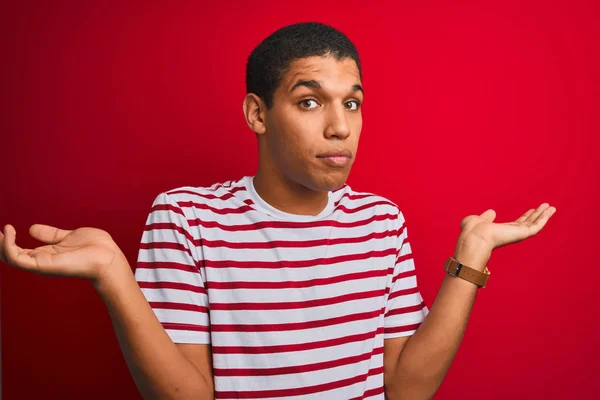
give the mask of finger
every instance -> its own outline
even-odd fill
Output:
[[[496,216],[496,212],[492,209],[489,209],[484,212],[485,213],[480,214],[480,216],[490,222],[492,222],[495,220]]]
[[[528,219],[535,210],[536,209],[530,209],[515,221],[516,223],[520,223]]]
[[[36,268],[35,260],[28,254],[29,252],[21,248],[16,245],[16,230],[10,225],[6,225],[4,229],[4,250],[7,263],[17,267],[31,270]]]
[[[527,225],[531,225],[535,224],[535,222],[544,211],[545,210],[549,207],[549,203],[543,203],[523,222]]]
[[[41,224],[35,224],[30,227],[29,232],[31,236],[40,241],[49,244],[56,244],[62,241],[72,231],[60,229],[52,226]]]
[[[535,225],[540,224],[538,223],[544,222],[544,223],[555,213],[556,209],[557,208],[553,207],[549,206],[550,207],[545,208],[542,212],[533,223]]]
[[[548,207],[543,211],[529,228],[530,230],[530,234],[533,235],[537,234],[546,224],[549,219],[554,213],[556,211],[556,207]]]
[[[0,232],[0,261],[6,263],[8,263],[7,262],[4,250],[4,236],[2,232]]]

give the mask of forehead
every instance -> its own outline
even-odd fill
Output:
[[[320,81],[323,87],[341,85],[351,87],[352,85],[360,83],[360,75],[355,61],[351,58],[346,58],[342,60],[338,60],[331,56],[312,56],[293,61],[289,66],[287,71],[282,80],[280,85],[287,93],[291,88],[299,79]]]

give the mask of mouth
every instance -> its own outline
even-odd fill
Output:
[[[353,158],[352,157],[352,153],[348,150],[333,150],[319,155],[317,155],[317,158],[339,157]]]
[[[334,167],[345,167],[349,165],[352,158],[351,152],[344,150],[335,150],[329,152],[318,155],[317,158],[322,159],[326,163]]]

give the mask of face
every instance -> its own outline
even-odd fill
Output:
[[[333,57],[314,56],[297,60],[292,63],[274,95],[273,107],[265,113],[264,121],[265,131],[259,135],[259,148],[261,160],[270,164],[270,170],[280,175],[280,178],[290,183],[298,184],[315,191],[330,191],[341,187],[346,181],[356,156],[362,125],[361,105],[364,95],[362,90],[359,72],[355,61],[350,58],[338,61]]]

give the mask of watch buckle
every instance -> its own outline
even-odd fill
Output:
[[[464,265],[460,262],[458,262],[458,264],[454,272],[450,272],[450,275],[457,277],[459,277],[460,272],[463,266]]]

